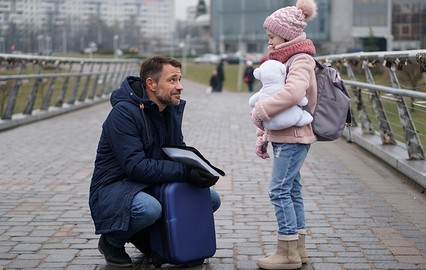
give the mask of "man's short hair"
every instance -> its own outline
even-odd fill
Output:
[[[145,85],[146,80],[147,78],[151,78],[156,82],[158,82],[160,77],[162,73],[163,67],[164,65],[169,64],[173,66],[174,67],[181,69],[182,67],[182,63],[178,60],[174,58],[162,56],[154,56],[144,61],[141,66],[140,73],[140,77],[143,84]]]

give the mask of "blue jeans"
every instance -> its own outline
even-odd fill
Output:
[[[270,180],[269,195],[271,202],[274,206],[278,225],[278,235],[297,235],[297,230],[306,229],[305,224],[304,204],[301,192],[302,188],[300,170],[308,153],[310,146],[309,144],[272,143],[274,156],[271,179]]]
[[[132,203],[131,210],[131,216],[128,229],[127,231],[118,231],[106,234],[105,235],[109,243],[116,247],[123,247],[130,239],[134,234],[148,227],[153,224],[159,219],[161,219],[162,209],[160,202],[152,196],[144,192],[140,192],[135,195]],[[220,207],[221,203],[220,195],[214,190],[210,189],[213,211],[216,211]]]

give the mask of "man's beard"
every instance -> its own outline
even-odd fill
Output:
[[[167,106],[176,106],[180,104],[180,99],[173,100],[172,95],[163,95],[163,92],[161,91],[157,91],[157,97],[158,101]],[[172,94],[174,94],[173,92]]]

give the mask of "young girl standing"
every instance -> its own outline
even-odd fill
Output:
[[[292,60],[288,72],[284,88],[269,97],[257,102],[251,113],[251,120],[258,127],[255,152],[260,158],[268,158],[267,147],[269,141],[272,145],[274,157],[270,181],[269,192],[270,199],[275,209],[275,213],[278,225],[277,248],[275,252],[257,260],[257,266],[264,269],[296,269],[301,267],[302,263],[307,262],[308,257],[305,247],[305,238],[306,232],[304,208],[304,204],[301,192],[302,188],[300,171],[308,152],[311,143],[316,142],[316,137],[313,132],[311,124],[303,126],[294,126],[281,130],[270,130],[264,129],[262,122],[270,119],[278,113],[296,105],[306,95],[310,111],[314,111],[316,104],[317,92],[316,79],[314,70],[315,64],[313,56],[316,52],[313,42],[307,38],[304,30],[307,25],[306,21],[315,17],[317,7],[314,0],[298,0],[295,6],[290,6],[279,9],[266,18],[263,25],[268,37],[268,59],[277,60],[286,64],[290,57],[297,54]]]

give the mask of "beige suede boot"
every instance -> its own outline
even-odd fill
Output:
[[[307,233],[306,229],[300,229],[302,230],[298,230],[299,237],[298,240],[298,252],[302,263],[307,263],[308,261],[308,256],[305,244],[305,238]]]
[[[298,235],[292,235],[288,236],[280,235],[278,237],[277,249],[276,253],[257,260],[257,266],[263,269],[296,269],[300,268],[302,264],[300,257],[298,253]]]
[[[306,229],[300,229],[302,230],[298,230],[299,237],[298,240],[298,249],[299,255],[301,258],[302,263],[307,263],[308,261],[308,256],[305,244],[305,238],[307,233]],[[266,257],[268,257],[276,253],[272,252],[271,252],[266,254]]]

